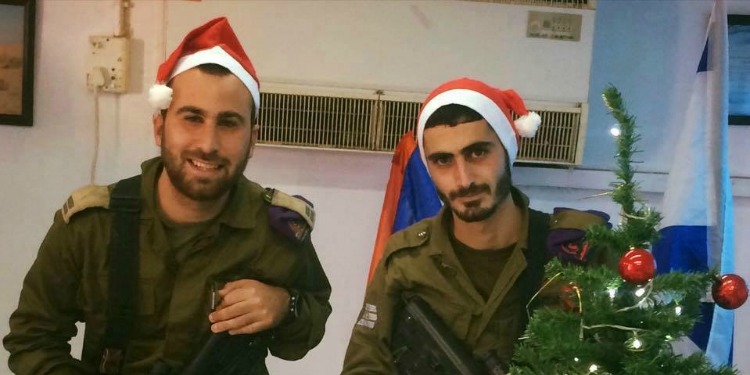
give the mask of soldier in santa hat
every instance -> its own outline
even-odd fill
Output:
[[[267,374],[264,362],[267,353],[287,360],[298,360],[321,341],[330,311],[330,286],[310,239],[315,213],[307,200],[264,188],[242,175],[258,140],[259,82],[253,66],[225,17],[215,19],[190,32],[159,69],[149,100],[154,108],[153,133],[162,155],[142,163],[142,174],[107,186],[88,186],[75,191],[55,215],[54,221],[23,284],[18,306],[10,319],[10,332],[4,339],[11,370],[17,374],[117,374],[180,373],[186,368],[193,373],[222,373],[225,363],[246,374]],[[69,341],[76,334],[76,322],[86,324],[81,360],[71,357]]]
[[[421,107],[417,122],[416,137],[421,158],[444,206],[435,217],[422,220],[391,236],[366,291],[362,310],[354,326],[344,362],[342,374],[501,374],[507,370],[517,340],[525,329],[529,312],[541,299],[532,297],[541,289],[545,263],[554,256],[584,263],[587,254],[583,251],[565,252],[558,246],[582,238],[584,227],[608,220],[605,214],[565,209],[553,215],[530,209],[528,197],[512,184],[511,171],[518,152],[520,137],[533,137],[541,123],[540,115],[528,110],[516,91],[498,89],[478,80],[462,78],[445,82],[430,93]],[[574,230],[574,236],[558,244],[557,237]],[[420,330],[417,322],[431,322]]]

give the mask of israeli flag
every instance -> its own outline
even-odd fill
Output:
[[[715,0],[706,37],[706,43],[697,71],[685,122],[680,131],[662,207],[663,218],[661,231],[662,238],[653,248],[659,274],[672,271],[707,271],[715,268],[722,274],[734,272],[734,248],[732,196],[728,165],[728,54],[727,15],[723,0]],[[703,320],[697,324],[687,343],[704,351],[710,361],[715,365],[731,363],[734,319],[733,313],[706,301],[703,305]]]

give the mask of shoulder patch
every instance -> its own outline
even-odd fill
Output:
[[[264,198],[271,205],[287,209],[295,212],[300,215],[301,218],[305,220],[312,230],[314,226],[315,220],[315,213],[312,205],[305,200],[304,199],[289,195],[281,191],[271,188],[267,188],[264,194]]]
[[[315,219],[315,212],[312,204],[301,196],[291,196],[276,189],[266,188],[262,198],[269,204],[269,224],[281,234],[298,242],[303,242],[307,237],[314,227]]]
[[[109,208],[110,194],[108,186],[92,185],[88,185],[74,191],[66,201],[61,209],[63,218],[65,223],[69,223],[71,217],[75,214],[88,208],[96,207]]]

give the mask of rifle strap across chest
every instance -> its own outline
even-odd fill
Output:
[[[550,222],[549,215],[529,208],[529,226],[527,243],[528,247],[525,254],[527,266],[518,279],[517,283],[521,288],[522,297],[521,312],[520,316],[522,317],[521,325],[524,330],[528,322],[528,317],[527,304],[538,291],[542,284],[545,273],[545,266],[550,258],[547,253],[546,248],[546,240],[549,232]],[[530,307],[531,312],[537,307],[534,302]]]
[[[109,208],[113,213],[108,252],[108,280],[106,320],[106,327],[104,339],[104,348],[99,366],[99,374],[119,374],[123,363],[125,349],[138,307],[137,302],[139,259],[139,234],[141,203],[140,196],[141,176],[139,175],[118,182],[111,191]]]

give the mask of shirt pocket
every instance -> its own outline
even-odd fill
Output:
[[[458,304],[444,301],[438,305],[438,314],[443,317],[445,323],[449,326],[459,339],[466,340],[469,334],[470,324],[472,320],[472,313],[468,306]]]
[[[465,340],[468,336],[469,330],[472,319],[472,312],[470,307],[452,299],[440,293],[419,293],[418,295],[423,299],[441,320],[454,334],[458,339]]]

